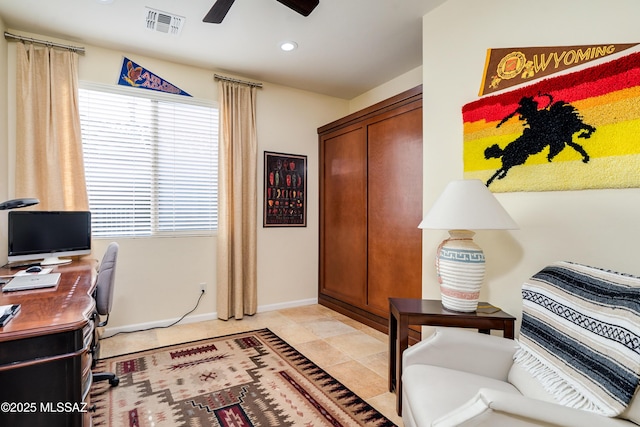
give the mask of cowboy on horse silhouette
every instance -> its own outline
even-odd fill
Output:
[[[498,128],[515,115],[519,115],[519,120],[524,121],[522,135],[502,148],[495,144],[485,149],[484,155],[485,159],[494,158],[501,158],[502,166],[486,183],[487,187],[496,179],[501,179],[505,178],[509,169],[515,166],[524,164],[530,156],[541,152],[545,147],[549,146],[549,152],[546,159],[550,162],[568,145],[582,155],[582,162],[589,163],[589,156],[581,145],[573,142],[573,137],[576,132],[580,132],[577,138],[589,139],[596,128],[584,123],[577,109],[570,104],[561,101],[553,102],[553,97],[549,94],[543,94],[550,100],[546,108],[538,109],[539,104],[531,97],[522,97],[517,108],[514,112],[503,118],[496,127]]]

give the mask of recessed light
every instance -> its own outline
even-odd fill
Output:
[[[280,44],[281,51],[282,50],[287,52],[295,50],[298,46],[296,42],[291,41],[287,41]]]
[[[114,0],[96,0],[98,3],[103,4],[108,4],[113,3]]]

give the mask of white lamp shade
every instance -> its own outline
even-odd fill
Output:
[[[456,180],[449,183],[417,228],[424,229],[434,229],[453,230],[457,229],[472,230],[495,229],[518,229],[517,225],[483,182],[479,180]]]

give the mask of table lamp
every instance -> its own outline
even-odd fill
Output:
[[[462,312],[474,312],[477,308],[479,296],[485,273],[485,259],[483,251],[473,240],[474,230],[495,229],[518,229],[517,225],[481,180],[456,180],[449,183],[419,225],[420,229],[439,229],[448,230],[450,236],[439,245],[436,255],[436,267],[443,306],[450,310]]]

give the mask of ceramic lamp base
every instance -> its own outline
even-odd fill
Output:
[[[450,238],[441,243],[436,260],[436,267],[440,283],[441,296],[443,306],[449,310],[461,312],[471,312],[476,311],[481,287],[484,280],[485,270],[485,258],[482,250],[473,240],[474,232],[466,230],[449,230]]]

